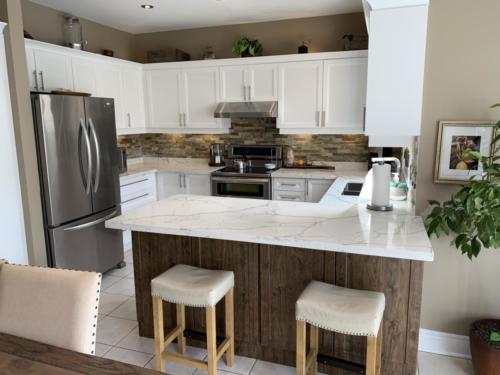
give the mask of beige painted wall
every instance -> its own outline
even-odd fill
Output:
[[[422,132],[419,159],[417,198],[417,208],[420,213],[426,212],[428,199],[448,199],[456,186],[434,184],[433,178],[437,131],[437,121],[442,120],[500,120],[500,110],[489,110],[489,105],[500,101],[500,30],[498,23],[500,4],[499,0],[432,0],[430,5]],[[425,265],[422,313],[422,328],[466,335],[469,323],[476,318],[491,317],[500,317],[500,251],[484,251],[477,260],[471,261],[449,245],[450,239],[432,240],[435,252],[435,262]]]
[[[297,47],[304,41],[309,41],[309,52],[338,51],[343,49],[343,43],[342,36],[346,34],[366,35],[366,28],[363,13],[295,19],[280,21],[224,26],[165,32],[142,34],[136,35],[136,59],[140,61],[146,61],[146,51],[168,47],[175,47],[190,53],[192,59],[200,59],[205,51],[206,46],[212,46],[217,58],[227,58],[234,57],[231,51],[231,47],[241,36],[246,36],[260,40],[263,45],[265,55],[272,55],[297,53]]]
[[[54,44],[63,44],[63,25],[64,21],[62,12],[33,3],[28,0],[21,0],[22,5],[24,29],[32,35],[34,39]],[[84,35],[89,44],[84,48],[90,52],[101,53],[102,49],[110,49],[114,51],[115,57],[132,60],[134,55],[134,35],[121,31],[90,21],[84,19],[80,19],[83,27]],[[5,20],[5,14],[0,10],[0,19]]]

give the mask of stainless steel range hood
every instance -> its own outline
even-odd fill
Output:
[[[269,101],[267,102],[222,102],[217,105],[214,115],[215,118],[276,118],[278,113],[278,101]]]

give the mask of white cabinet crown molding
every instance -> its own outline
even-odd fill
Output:
[[[368,50],[357,50],[355,51],[325,52],[302,54],[279,55],[271,56],[250,57],[242,58],[234,58],[207,60],[200,60],[173,62],[157,63],[144,64],[144,69],[147,71],[151,70],[178,69],[183,69],[207,67],[217,67],[243,65],[251,65],[300,61],[308,61],[334,59],[360,57],[368,57]]]
[[[58,53],[63,53],[75,57],[87,58],[95,60],[100,60],[101,62],[119,64],[128,64],[128,65],[142,68],[144,64],[139,63],[114,57],[106,56],[91,52],[74,49],[45,42],[35,40],[31,39],[25,39],[25,47],[28,48],[57,52]]]
[[[421,6],[429,6],[429,0],[362,0],[369,6],[368,10],[375,10],[406,7]]]

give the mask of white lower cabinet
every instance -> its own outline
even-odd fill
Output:
[[[190,174],[170,172],[159,172],[157,178],[157,183],[158,199],[164,199],[176,194],[189,194],[210,196],[210,174]]]
[[[123,214],[129,211],[146,205],[157,200],[156,177],[155,173],[150,173],[146,174],[143,174],[120,177],[121,210]],[[123,231],[123,240],[124,250],[129,250],[132,246],[131,231]]]
[[[286,201],[307,202],[318,203],[335,180],[332,179],[312,179],[290,178],[273,178],[273,200]]]
[[[185,193],[188,194],[211,196],[210,179],[210,175],[206,174],[184,174]]]
[[[320,201],[332,184],[334,180],[316,179],[308,179],[307,182],[306,193],[307,191],[306,201],[316,203]]]

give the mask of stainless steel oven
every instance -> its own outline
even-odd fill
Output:
[[[261,199],[272,200],[272,192],[271,173],[281,167],[282,163],[282,150],[281,146],[273,145],[230,145],[227,149],[227,167],[211,173],[211,195],[216,196]]]
[[[211,176],[211,190],[213,196],[236,197],[244,198],[263,199],[271,199],[271,182],[270,178],[252,178],[246,177],[242,178],[238,177],[223,177]]]

